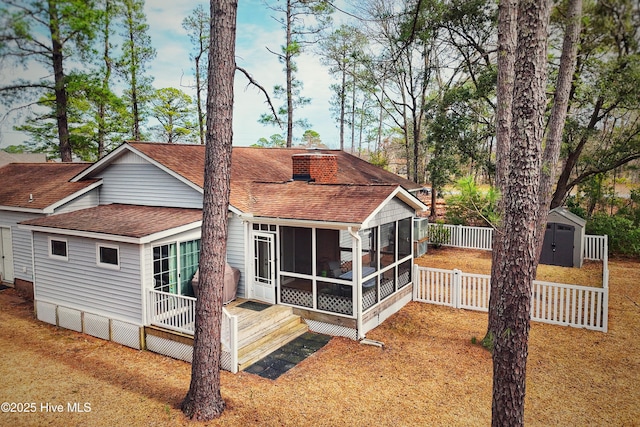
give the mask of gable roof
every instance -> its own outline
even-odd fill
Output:
[[[155,240],[164,236],[199,227],[202,221],[202,211],[198,209],[158,207],[118,204],[109,204],[25,221],[20,223],[21,228],[31,229],[37,231],[46,231],[69,235],[74,235],[134,243],[144,243]]]
[[[88,167],[88,163],[12,163],[0,168],[0,209],[51,213],[56,208],[99,184],[98,180],[87,180],[80,182],[70,182],[70,179]]]
[[[321,150],[243,147],[233,147],[232,155],[230,205],[232,209],[254,216],[301,220],[359,223],[366,218],[392,193],[398,193],[398,188],[402,188],[403,200],[417,210],[426,208],[420,201],[410,195],[407,190],[416,190],[422,187],[406,179],[384,170],[341,150]],[[204,179],[205,146],[199,145],[135,142],[126,142],[107,156],[75,177],[72,181],[79,181],[97,174],[118,158],[131,151],[193,188],[203,193]],[[292,181],[292,156],[305,153],[328,154],[336,156],[338,168],[335,184],[320,184]]]
[[[418,184],[373,165],[357,157],[340,150],[312,150],[296,148],[275,148],[233,147],[232,156],[230,205],[242,211],[249,212],[254,204],[251,199],[251,194],[257,191],[255,186],[259,183],[286,183],[292,180],[292,156],[297,154],[312,153],[331,154],[337,157],[338,170],[336,183],[343,186],[348,185],[372,186],[387,185],[400,186],[407,190],[413,191],[422,188]],[[72,180],[78,181],[96,174],[105,168],[113,161],[128,150],[134,152],[178,179],[203,192],[204,178],[205,146],[199,145],[135,142],[127,142],[98,162],[85,170]],[[291,192],[281,187],[277,188],[284,193],[278,195],[281,205],[285,203],[284,197]],[[313,191],[324,194],[337,190],[320,190],[315,185]],[[300,197],[292,194],[287,199],[294,203]],[[374,190],[360,190],[369,196]],[[352,206],[352,201],[346,206]]]

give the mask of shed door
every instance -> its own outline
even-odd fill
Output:
[[[275,249],[274,234],[253,231],[253,279],[251,297],[274,305],[276,301],[276,295],[275,284],[276,280]]]
[[[573,260],[574,246],[574,236],[575,228],[574,226],[558,223],[547,223],[542,251],[540,261],[543,264],[570,267],[574,266]]]
[[[0,227],[0,277],[2,281],[13,283],[14,279],[13,260],[11,230],[9,227]]]

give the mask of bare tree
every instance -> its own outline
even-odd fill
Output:
[[[237,13],[237,0],[211,0],[210,6],[211,20],[208,76],[207,121],[202,236],[202,248],[200,256],[200,285],[196,304],[194,341],[191,382],[189,390],[182,404],[182,410],[190,418],[202,421],[211,420],[221,415],[225,406],[220,391],[220,373],[222,300],[227,234],[227,215],[229,202],[232,142],[232,126],[234,91],[236,19]]]

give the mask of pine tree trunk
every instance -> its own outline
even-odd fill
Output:
[[[499,3],[498,44],[497,114],[496,121],[497,126],[496,141],[496,165],[495,184],[501,195],[498,206],[499,212],[504,212],[504,198],[509,170],[508,156],[509,152],[512,113],[511,108],[513,96],[514,65],[517,36],[516,30],[517,10],[517,0],[506,0]],[[491,278],[492,276],[489,306],[489,313],[497,313],[495,306],[502,282],[499,269],[500,261],[499,257],[504,253],[503,238],[506,234],[504,224],[500,221],[494,230],[492,244],[494,261],[492,265]],[[495,331],[495,316],[489,315],[487,332],[483,340],[483,346],[493,351]]]
[[[582,7],[582,0],[570,0],[568,5],[567,22],[559,68],[554,101],[548,126],[548,130],[542,163],[540,186],[539,192],[540,196],[540,206],[538,210],[540,216],[538,220],[539,228],[536,242],[538,258],[541,253],[549,210],[552,197],[552,188],[556,175],[556,171],[569,103],[569,99],[576,67],[579,36],[581,27]]]
[[[48,1],[49,19],[49,27],[51,35],[52,49],[52,59],[54,74],[54,83],[56,119],[59,139],[59,153],[62,162],[72,162],[72,148],[70,142],[70,138],[67,113],[68,109],[68,103],[63,64],[63,45],[61,39],[59,17],[55,1]]]
[[[211,420],[221,415],[225,406],[220,391],[221,320],[222,316],[223,286],[226,252],[227,228],[227,216],[229,203],[232,138],[233,89],[235,67],[235,45],[237,0],[211,0],[211,30],[209,60],[209,86],[207,108],[207,141],[206,146],[202,233],[200,261],[200,284],[196,306],[194,345],[190,388],[182,404],[182,410],[190,418],[201,421]]]
[[[492,426],[520,426],[524,424],[524,408],[530,317],[531,284],[535,276],[537,265],[536,237],[538,230],[539,189],[541,162],[541,147],[544,128],[543,122],[544,118],[547,56],[547,31],[549,16],[549,2],[545,0],[523,0],[518,4],[516,53],[513,72],[513,98],[511,106],[512,116],[508,157],[508,178],[504,188],[501,246],[493,251],[493,269],[498,275],[492,279],[492,291],[499,289],[490,308],[490,324],[494,329]],[[499,287],[494,283],[498,277],[500,281]]]

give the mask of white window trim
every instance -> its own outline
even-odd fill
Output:
[[[115,245],[99,243],[96,243],[96,262],[97,266],[103,268],[116,270],[120,270],[120,252],[119,245]],[[100,248],[109,248],[117,250],[117,264],[113,264],[101,262],[100,257]]]
[[[58,260],[68,261],[69,249],[68,240],[65,238],[61,238],[48,236],[48,254],[49,258],[55,259]],[[64,242],[65,243],[66,251],[66,256],[56,255],[58,254],[53,254],[52,249],[52,241]]]

